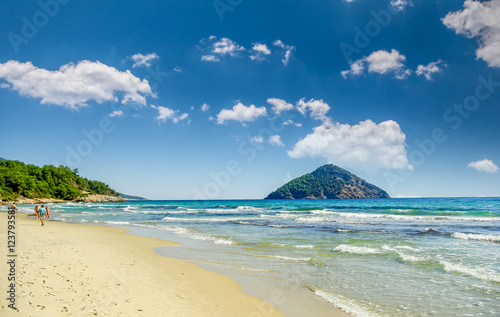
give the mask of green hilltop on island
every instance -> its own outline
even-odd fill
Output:
[[[91,180],[79,176],[77,168],[72,170],[68,167],[61,165],[57,167],[51,165],[47,165],[40,167],[30,164],[26,164],[22,162],[0,158],[0,202],[17,201],[24,203],[34,203],[40,201],[54,202],[75,201],[98,202],[113,202],[124,201],[117,192],[104,183],[99,181]]]
[[[348,199],[371,198],[390,198],[387,192],[376,186],[369,183],[344,169],[332,164],[321,166],[321,167],[312,172],[296,178],[282,186],[275,191],[268,195],[265,199]]]

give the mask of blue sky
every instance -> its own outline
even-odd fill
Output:
[[[500,1],[367,1],[262,1],[258,0],[174,1],[109,1],[34,0],[1,2],[0,79],[0,156],[38,165],[61,164],[79,169],[81,175],[106,182],[118,191],[158,199],[215,199],[262,198],[288,180],[311,171],[326,163],[334,163],[387,190],[391,196],[500,196],[500,70]]]

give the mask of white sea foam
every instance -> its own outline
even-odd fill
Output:
[[[304,249],[313,249],[314,247],[314,245],[294,245],[295,248]]]
[[[496,242],[500,242],[500,235],[488,234],[489,235],[483,234],[469,234],[457,232],[451,235],[451,237],[466,240],[476,240],[485,241]]]
[[[296,262],[309,262],[313,259],[310,257],[295,257],[276,255],[271,255],[253,254],[249,253],[245,255],[254,257],[265,258],[279,259],[280,260]]]
[[[471,276],[482,280],[495,282],[500,283],[500,274],[493,272],[488,271],[483,268],[472,268],[465,266],[461,264],[457,264],[445,261],[439,261],[444,266],[444,270],[450,272],[463,274]]]
[[[336,307],[339,308],[347,313],[352,315],[356,317],[377,317],[378,315],[367,311],[356,303],[353,299],[349,299],[341,295],[338,295],[326,292],[322,290],[315,290],[314,293],[321,298],[332,304]]]
[[[214,243],[214,244],[223,245],[230,245],[234,244],[234,242],[228,239],[224,239],[216,236],[206,234],[195,232],[185,228],[177,227],[168,227],[158,226],[157,228],[159,229],[166,230],[170,231],[180,236],[196,240],[210,241]]]
[[[361,254],[380,254],[385,253],[383,250],[379,249],[365,247],[361,247],[343,244],[334,248],[334,251],[343,252],[341,253]]]
[[[106,221],[105,223],[109,224],[118,225],[130,225],[130,222],[124,221]]]
[[[335,230],[338,232],[344,233],[349,232],[353,232],[353,230],[341,229],[339,228]]]

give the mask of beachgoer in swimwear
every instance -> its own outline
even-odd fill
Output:
[[[50,208],[47,204],[46,209],[46,213],[45,211],[46,219],[49,219],[49,216]]]
[[[36,219],[38,219],[36,220],[40,219],[40,218],[39,214],[40,216],[39,209],[40,211],[40,206],[37,204],[35,208]]]
[[[44,226],[44,222],[46,210],[44,207],[44,206],[43,204],[39,210],[39,218],[40,216],[41,225]]]
[[[16,203],[14,201],[13,203],[10,208],[12,209],[10,210],[13,210],[17,211]]]

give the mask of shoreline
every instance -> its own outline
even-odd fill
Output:
[[[26,315],[47,316],[67,316],[82,315],[115,316],[121,314],[127,315],[154,316],[286,316],[262,299],[244,294],[240,285],[230,278],[202,268],[188,261],[165,257],[154,253],[153,248],[173,246],[177,243],[159,239],[128,234],[126,229],[95,225],[75,224],[56,221],[47,221],[44,227],[26,214],[16,213],[16,264],[16,305],[18,312],[9,309],[6,297],[0,298],[2,316],[22,316]],[[5,289],[9,283],[7,273],[0,275],[0,284]],[[270,299],[270,303],[282,300],[281,294],[275,292]],[[1,221],[7,224],[7,212],[0,212]],[[0,235],[7,237],[7,226],[1,226]],[[1,250],[0,254],[6,259],[8,250]],[[8,272],[7,263],[3,261],[3,272]]]
[[[18,205],[41,204],[52,204],[56,203],[58,204],[83,202],[84,203],[112,203],[125,202],[129,201],[129,199],[113,196],[95,194],[93,195],[89,195],[85,197],[81,197],[73,200],[65,200],[50,198],[26,198],[21,196],[16,199],[15,203]],[[14,201],[6,201],[0,200],[0,206],[5,205],[11,205]]]

